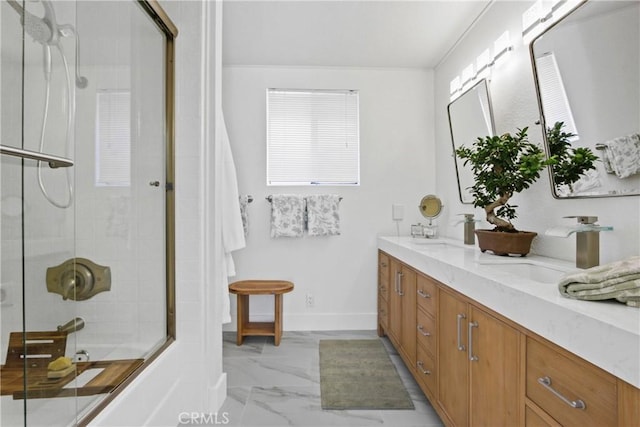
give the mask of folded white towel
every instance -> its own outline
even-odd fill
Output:
[[[640,172],[640,134],[634,134],[626,136],[620,137],[604,143],[605,149],[605,166],[608,165],[619,178],[625,178]]]
[[[587,300],[601,300],[614,299],[637,307],[640,302],[640,256],[634,256],[627,259],[567,274],[561,280],[558,286],[561,294],[568,298]]]
[[[271,237],[299,237],[303,235],[304,227],[304,213],[305,201],[303,196],[290,194],[271,195]]]
[[[311,236],[340,235],[340,224],[339,207],[340,199],[339,195],[327,194],[325,195],[312,195],[306,197],[307,206],[308,234]]]

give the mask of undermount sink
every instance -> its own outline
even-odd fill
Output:
[[[568,270],[562,267],[536,263],[529,261],[516,261],[514,262],[480,262],[480,265],[483,265],[495,267],[500,272],[516,276],[520,278],[526,279],[539,282],[557,284],[560,280],[567,272]]]
[[[450,246],[452,247],[455,246],[446,241],[441,239],[416,238],[411,239],[411,244],[416,246],[416,249],[421,250],[419,249],[438,248],[448,247]]]

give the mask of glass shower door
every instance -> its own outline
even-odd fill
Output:
[[[0,425],[69,426],[95,414],[108,397],[122,389],[128,377],[137,373],[145,360],[152,358],[171,343],[175,329],[173,306],[173,144],[170,125],[173,85],[167,83],[172,65],[174,27],[168,32],[157,25],[159,21],[171,23],[154,1],[48,1],[0,0],[0,142],[2,149],[0,168],[0,363],[2,367]]]

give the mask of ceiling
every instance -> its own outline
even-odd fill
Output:
[[[402,67],[435,68],[492,0],[417,0],[411,1],[389,0],[326,0],[322,1],[306,0],[255,1],[227,0],[223,4],[223,65],[386,67]]]

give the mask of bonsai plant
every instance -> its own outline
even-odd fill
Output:
[[[517,206],[509,203],[510,198],[515,194],[528,188],[540,177],[540,173],[546,166],[551,166],[556,180],[555,185],[574,183],[586,170],[594,168],[593,161],[597,158],[587,149],[570,149],[569,138],[574,135],[561,131],[563,123],[556,123],[548,132],[551,157],[547,158],[542,148],[528,141],[528,128],[518,129],[515,134],[506,133],[500,136],[478,137],[471,147],[463,146],[455,150],[455,154],[471,167],[475,180],[474,186],[470,187],[474,206],[485,209],[487,221],[496,227],[492,230],[476,230],[480,248],[483,252],[489,250],[499,255],[516,254],[523,256],[529,253],[531,242],[538,233],[518,231],[510,221],[517,217],[516,210]]]

